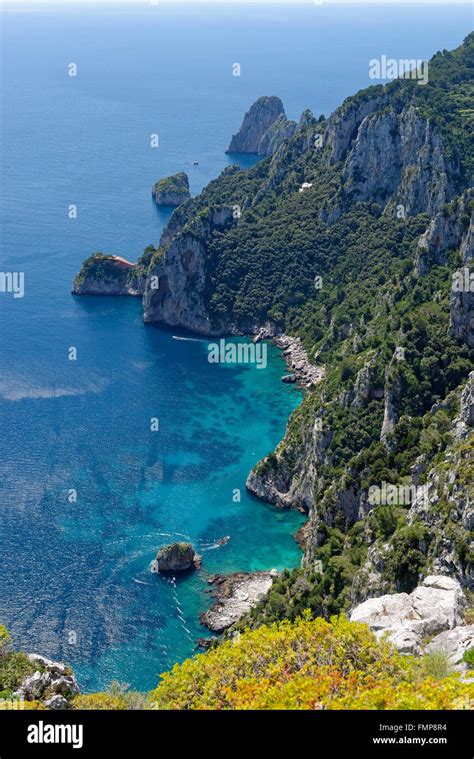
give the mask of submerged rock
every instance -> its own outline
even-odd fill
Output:
[[[245,115],[241,126],[239,130],[232,138],[227,153],[258,153],[260,144],[263,137],[269,128],[284,112],[284,108],[282,102],[279,97],[274,96],[268,97],[263,96],[257,99]]]
[[[196,553],[191,543],[177,542],[163,547],[158,551],[155,562],[153,564],[153,571],[158,572],[180,572],[199,567],[202,559]]]
[[[181,172],[174,175],[160,179],[152,188],[152,194],[158,206],[163,206],[176,207],[180,205],[191,197],[189,187],[189,180],[186,173]]]

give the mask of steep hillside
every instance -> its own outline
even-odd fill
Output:
[[[143,296],[145,321],[182,326],[203,334],[288,334],[300,338],[311,361],[325,369],[325,379],[311,389],[288,423],[287,433],[276,451],[257,465],[246,483],[250,491],[280,507],[297,507],[309,513],[303,567],[277,579],[266,600],[252,613],[251,624],[297,616],[305,608],[328,617],[371,595],[412,590],[429,572],[454,575],[468,591],[474,591],[472,571],[472,518],[473,324],[473,197],[474,33],[456,51],[437,53],[430,62],[427,85],[404,79],[365,90],[346,100],[328,119],[305,110],[295,131],[249,171],[230,166],[197,197],[184,202],[173,214],[157,249],[148,248],[137,267],[147,273]],[[79,277],[87,276],[92,291],[100,290],[100,271],[94,281],[95,259],[89,259]]]

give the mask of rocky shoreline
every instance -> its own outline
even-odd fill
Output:
[[[291,374],[282,376],[282,381],[289,383],[296,383],[304,389],[310,389],[324,378],[326,369],[322,366],[317,366],[312,363],[299,337],[294,337],[284,334],[276,334],[266,326],[259,329],[254,338],[254,342],[258,342],[262,340],[269,339],[280,351]]]
[[[200,614],[200,622],[214,633],[222,633],[234,624],[254,606],[255,606],[268,591],[278,574],[275,569],[268,572],[240,572],[232,574],[218,574],[210,577],[208,583],[213,586],[212,591],[214,602],[210,609]]]
[[[273,338],[273,343],[281,350],[284,359],[291,372],[291,376],[303,389],[309,389],[323,379],[325,374],[324,366],[316,366],[310,362],[308,355],[301,342],[300,338],[296,338],[285,335]]]

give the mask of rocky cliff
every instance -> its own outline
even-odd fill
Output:
[[[267,157],[272,156],[282,144],[293,136],[297,128],[296,122],[288,120],[283,112],[267,129],[262,136],[258,145],[257,151],[260,156]]]
[[[278,97],[273,96],[269,97],[261,97],[253,103],[249,110],[245,115],[241,126],[238,132],[232,138],[226,153],[259,153],[259,147],[265,134],[273,124],[279,120],[279,126],[275,127],[273,133],[273,139],[276,139],[278,131],[284,126],[280,119],[281,116],[285,117],[282,101]],[[262,152],[267,150],[272,139],[270,134],[265,140],[266,149],[264,149],[262,144]]]
[[[219,334],[223,329],[213,327],[204,301],[207,273],[207,245],[214,231],[223,231],[236,222],[231,208],[221,206],[193,220],[181,229],[177,233],[164,248],[160,248],[151,261],[146,280],[143,301],[145,322],[159,322],[174,326],[180,326],[202,334]]]

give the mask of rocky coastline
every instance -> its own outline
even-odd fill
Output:
[[[242,616],[250,611],[262,598],[267,593],[278,574],[275,569],[268,572],[241,572],[230,574],[219,574],[209,577],[208,582],[212,587],[213,603],[211,608],[201,614],[200,619],[201,623],[214,633],[222,633],[236,623]]]

